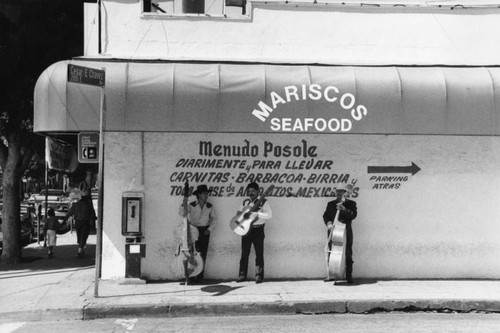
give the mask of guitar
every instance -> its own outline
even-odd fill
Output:
[[[238,235],[242,236],[246,235],[249,231],[253,223],[258,220],[257,212],[261,207],[264,202],[265,197],[269,195],[274,189],[274,187],[272,184],[264,193],[259,196],[253,206],[248,205],[244,207],[242,211],[231,219],[230,224],[231,229]]]
[[[327,242],[325,246],[325,254],[327,274],[327,280],[332,278],[336,280],[343,279],[345,275],[345,257],[346,235],[346,225],[340,222],[339,219],[340,210],[337,209],[333,224],[333,229],[329,232]],[[341,205],[345,202],[347,193],[344,193],[340,200]]]
[[[187,181],[184,187],[184,196],[185,200],[181,235],[181,242],[178,244],[174,260],[172,263],[172,270],[177,278],[185,278],[185,285],[189,284],[189,277],[193,277],[196,276],[202,272],[204,263],[200,255],[196,250],[192,236],[188,218],[187,198],[189,197],[189,186]]]

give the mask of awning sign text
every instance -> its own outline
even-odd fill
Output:
[[[315,101],[324,100],[334,105],[339,106],[342,113],[341,117],[321,118],[290,118],[284,117],[280,118],[276,117],[270,118],[270,130],[278,132],[349,132],[352,128],[353,121],[357,122],[364,118],[368,113],[367,108],[363,105],[356,103],[356,99],[354,95],[350,93],[341,93],[337,87],[331,85],[324,87],[319,84],[314,84],[308,85],[304,84],[300,86],[285,86],[282,93],[272,91],[269,95],[270,104],[259,100],[256,110],[255,108],[251,114],[261,121],[266,122],[273,111],[281,105],[297,101],[304,101],[308,100]]]

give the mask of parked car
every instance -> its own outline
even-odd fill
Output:
[[[64,201],[68,200],[68,196],[64,193],[62,189],[48,189],[47,200],[50,201]],[[46,191],[47,190],[43,189],[39,192],[41,193],[34,194],[33,193],[27,201],[32,202],[36,202],[45,201],[45,195]]]
[[[32,194],[26,203],[30,204],[35,207],[36,211],[41,204],[41,212],[44,217],[45,215],[45,200],[47,199],[48,208],[53,208],[55,212],[56,217],[61,221],[65,216],[68,211],[71,204],[71,199],[60,189],[48,189],[47,198],[45,194],[46,192],[44,188],[39,194]]]
[[[21,204],[20,209],[21,236],[21,241],[23,246],[30,244],[33,240],[36,235],[35,228],[36,230],[37,216],[36,211],[32,205],[25,204]],[[2,221],[3,209],[3,203],[0,203],[0,246],[4,247],[3,246],[3,234],[2,229],[3,225]],[[44,226],[41,226],[42,231]]]

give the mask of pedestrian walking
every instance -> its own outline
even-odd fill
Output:
[[[57,238],[57,233],[59,229],[59,223],[57,218],[55,216],[54,208],[50,208],[47,213],[48,216],[45,221],[44,230],[45,239],[48,247],[48,258],[52,258],[54,254],[54,247],[56,246]]]
[[[74,216],[75,222],[75,226],[77,233],[77,241],[79,248],[76,256],[81,257],[84,253],[85,248],[90,231],[90,230],[95,228],[96,214],[93,206],[91,197],[89,189],[84,189],[81,195],[81,199],[72,206],[63,220],[64,223],[69,217]]]

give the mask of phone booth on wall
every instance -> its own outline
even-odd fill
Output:
[[[145,249],[146,245],[144,242],[143,232],[144,200],[144,193],[131,191],[122,193],[122,235],[126,237],[125,242],[125,257],[126,261],[125,274],[125,278],[141,278],[141,258],[145,258]]]

